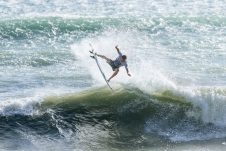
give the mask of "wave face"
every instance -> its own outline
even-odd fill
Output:
[[[22,148],[35,148],[39,150],[46,149],[52,149],[56,147],[60,149],[88,149],[92,146],[92,149],[118,148],[137,149],[145,144],[160,146],[164,147],[168,142],[185,142],[193,140],[207,140],[215,138],[221,138],[226,136],[225,127],[220,127],[210,123],[206,123],[202,121],[202,109],[192,104],[183,96],[168,90],[163,90],[151,95],[143,92],[139,89],[132,87],[121,87],[116,87],[113,93],[106,88],[98,88],[77,93],[58,96],[50,96],[45,98],[41,103],[29,102],[21,106],[12,103],[2,107],[1,120],[1,129],[3,136],[7,138],[8,143],[5,147],[10,144],[16,135],[17,141],[16,146],[21,147],[20,143],[26,143]],[[27,138],[30,142],[25,142]],[[90,147],[90,141],[93,142]],[[36,140],[41,139],[42,141]],[[42,144],[45,146],[40,146]]]
[[[186,1],[170,0],[166,1],[152,0],[133,0],[127,1],[117,0],[61,1],[51,0],[45,1],[29,0],[11,1],[0,1],[0,124],[0,150],[114,150],[188,150],[206,150],[205,145],[210,150],[225,150],[226,108],[226,70],[225,66],[226,12],[224,1],[219,0],[211,1]],[[127,54],[129,67],[132,77],[128,77],[124,69],[120,67],[120,72],[110,83],[114,90],[113,94],[109,91],[89,53],[90,48],[89,43],[91,43],[96,51],[112,59],[118,57],[114,47],[118,45],[123,54]],[[112,74],[112,70],[104,60],[100,59],[100,64],[107,78]]]

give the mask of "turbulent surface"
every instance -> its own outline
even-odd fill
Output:
[[[171,0],[167,1],[137,0],[126,1],[104,0],[66,1],[54,0],[12,0],[8,1],[2,0],[0,4],[0,131],[0,150],[225,150],[226,132],[226,52],[226,14],[225,1],[184,1]],[[129,67],[132,74],[131,78],[126,75],[124,69],[120,69],[119,75],[110,82],[115,92],[109,91],[88,52],[90,50],[89,43],[91,43],[98,52],[112,58],[116,57],[114,46],[118,44],[123,53],[127,54]],[[108,77],[112,73],[111,69],[104,61],[100,60],[101,66]]]

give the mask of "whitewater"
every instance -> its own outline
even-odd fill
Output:
[[[194,150],[226,150],[226,39],[226,7],[224,0],[206,1],[184,1],[170,0],[166,1],[148,0],[132,0],[128,1],[118,0],[80,0],[76,1],[44,0],[8,0],[10,1],[0,1],[0,132],[0,149],[5,151],[14,150],[22,151],[65,150],[69,151],[74,150],[143,150],[148,151],[165,150],[169,151]],[[110,83],[114,90],[113,92],[108,88],[95,63],[90,57],[89,51],[90,49],[89,42],[97,52],[113,59],[117,57],[117,53],[114,47],[118,45],[123,54],[127,54],[128,64],[132,77],[128,77],[124,68],[120,68],[120,72]],[[112,73],[111,68],[104,60],[100,59],[100,65],[108,78]]]

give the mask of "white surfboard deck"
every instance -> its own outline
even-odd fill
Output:
[[[95,60],[96,64],[97,64],[98,68],[103,78],[103,77],[106,83],[108,86],[113,91],[112,87],[110,86],[109,82],[107,81],[106,77],[102,69],[99,62],[97,56],[94,50],[90,44],[91,48],[92,48],[92,51],[90,52],[93,57],[92,58]],[[92,52],[92,53],[91,52]]]

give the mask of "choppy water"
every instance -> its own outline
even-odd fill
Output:
[[[0,123],[0,150],[225,150],[226,134],[226,39],[226,7],[224,0],[206,1],[179,1],[175,0],[163,1],[143,1],[133,0],[129,1],[97,0],[73,1],[47,0],[2,0],[0,4]],[[98,52],[112,58],[118,56],[113,47],[117,45],[128,57],[128,65],[133,77],[127,77],[125,70],[121,68],[119,75],[110,82],[115,92],[110,91],[103,80],[94,62],[89,56],[90,42]],[[102,68],[108,77],[112,74],[111,68],[101,59]]]

